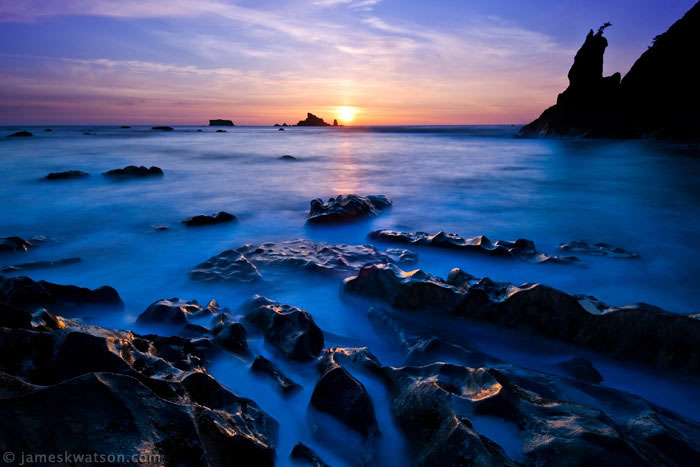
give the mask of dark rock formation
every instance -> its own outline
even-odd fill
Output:
[[[654,38],[653,44],[642,54],[622,80],[619,73],[604,78],[602,74],[603,54],[608,42],[602,35],[605,25],[594,34],[591,30],[577,55],[569,74],[570,86],[557,98],[557,104],[544,111],[539,118],[521,129],[519,136],[570,136],[632,138],[654,138],[688,140],[697,140],[700,136],[700,118],[696,110],[700,104],[700,91],[696,85],[697,75],[693,58],[700,50],[700,4],[696,3],[683,17],[670,27],[668,31]]]
[[[355,430],[365,438],[372,438],[380,435],[372,400],[363,384],[356,379],[334,359],[335,349],[331,349],[325,355],[320,365],[321,375],[312,394],[310,404],[317,410],[330,415],[349,427]]]
[[[0,276],[0,302],[25,310],[33,311],[39,308],[45,308],[53,312],[58,312],[87,307],[103,307],[123,309],[124,305],[116,290],[111,287],[105,286],[92,290],[71,285],[61,285],[43,281],[35,281],[25,276],[9,277]]]
[[[430,309],[471,319],[483,321],[580,345],[617,358],[633,360],[646,364],[700,375],[700,321],[642,303],[623,307],[611,307],[589,297],[573,296],[540,284],[524,284],[518,287],[506,282],[495,282],[487,278],[478,279],[457,269],[451,272],[447,281],[418,270],[406,273],[394,265],[371,265],[364,267],[357,275],[345,279],[343,288],[345,292],[381,299],[398,308],[413,309]]]
[[[67,258],[54,261],[46,261],[46,260],[23,263],[5,266],[0,269],[0,271],[6,273],[38,269],[42,269],[58,267],[74,264],[82,262],[81,258],[73,257],[75,258]]]
[[[197,341],[174,337],[142,336],[127,332],[82,325],[56,317],[45,311],[32,316],[20,326],[0,327],[0,432],[0,450],[37,454],[67,452],[77,456],[87,451],[102,455],[124,455],[127,460],[149,452],[153,457],[139,465],[273,465],[278,424],[252,401],[237,396],[219,385],[200,365],[206,355]],[[86,465],[94,463],[78,461],[74,464]]]
[[[281,391],[286,394],[302,389],[301,386],[290,379],[285,375],[270,361],[261,355],[258,355],[255,359],[251,367],[251,371],[258,374],[264,375],[270,378]]]
[[[9,137],[29,137],[33,136],[33,134],[27,131],[23,131],[25,130],[8,135],[6,136]]]
[[[299,239],[285,242],[269,242],[258,245],[245,245],[235,250],[227,250],[194,267],[190,273],[190,279],[202,281],[253,282],[263,277],[257,268],[290,269],[331,274],[339,274],[358,271],[365,264],[382,264],[405,260],[410,263],[416,256],[407,250],[390,249],[384,254],[371,246],[320,243]]]
[[[603,379],[599,372],[595,368],[589,360],[580,357],[576,357],[557,364],[556,367],[568,375],[580,380],[594,384],[600,383]]]
[[[231,127],[235,126],[233,122],[230,120],[220,119],[216,119],[214,120],[209,120],[209,126],[222,126]]]
[[[235,321],[225,313],[219,313],[214,317],[210,326],[214,341],[223,348],[231,352],[239,354],[248,354],[247,333],[243,325]]]
[[[307,222],[316,224],[340,222],[366,217],[372,217],[378,215],[378,212],[391,207],[392,201],[384,195],[370,195],[365,197],[352,194],[347,195],[340,195],[335,198],[331,198],[325,203],[320,199],[315,199],[310,202],[310,210]]]
[[[71,179],[84,178],[89,176],[89,174],[85,172],[77,170],[69,170],[71,171],[58,172],[50,173],[46,176],[41,179],[50,181],[55,180],[64,180]]]
[[[226,133],[226,130],[219,129],[215,131],[217,132],[215,133]]]
[[[296,157],[289,155],[284,155],[278,158],[281,160],[290,161],[296,161],[297,159]]]
[[[279,128],[278,131],[285,131],[285,129],[283,128]]]
[[[493,242],[484,235],[471,238],[464,238],[456,234],[445,233],[441,231],[433,235],[423,232],[417,232],[413,233],[388,230],[379,230],[370,233],[369,238],[399,243],[432,246],[470,252],[474,252],[496,257],[519,259],[533,263],[549,263],[566,264],[578,262],[578,258],[571,256],[550,256],[537,251],[533,241],[525,239],[519,239],[513,242],[498,240]]]
[[[211,300],[206,307],[202,307],[196,300],[185,301],[178,298],[172,298],[170,299],[162,299],[153,303],[143,312],[137,317],[137,322],[144,323],[170,324],[172,325],[177,324],[182,325],[187,323],[189,318],[212,315],[218,311],[219,307],[215,300]]]
[[[304,462],[313,467],[330,467],[325,463],[320,458],[312,449],[300,442],[295,445],[290,454],[290,458],[299,461]]]
[[[334,119],[333,124],[333,126],[337,127],[338,125],[339,127],[337,119]]]
[[[633,259],[641,257],[638,253],[632,252],[619,247],[615,247],[606,243],[596,243],[592,244],[581,240],[575,240],[570,242],[560,244],[557,248],[563,251],[581,254],[585,254],[599,256],[603,256],[615,258]]]
[[[0,238],[0,253],[21,252],[26,252],[35,245],[33,243],[22,238],[17,236],[13,236],[9,237],[4,237]]]
[[[391,408],[396,422],[407,438],[416,465],[479,465],[490,466],[513,465],[643,465],[652,464],[691,465],[700,451],[700,425],[669,412],[628,393],[583,382],[568,380],[504,364],[493,367],[472,367],[440,362],[422,366],[385,367],[366,349],[343,349],[333,348],[335,360],[344,365],[352,364],[381,377],[391,394]],[[510,425],[522,440],[522,457],[513,459],[494,441],[479,433],[481,417],[489,417],[505,429]],[[583,393],[586,406],[575,402]]]
[[[120,169],[115,169],[102,173],[104,177],[116,180],[122,180],[132,178],[161,177],[164,175],[163,170],[158,167],[154,166],[147,168],[144,166],[137,166],[131,165]]]
[[[167,126],[155,126],[151,128],[152,130],[163,131],[171,131],[175,130],[171,127]]]
[[[49,128],[47,128],[43,131],[46,132],[52,132],[53,130]]]
[[[318,117],[311,113],[307,113],[307,118],[298,122],[297,126],[330,126],[330,124],[326,123],[323,119]]]
[[[235,221],[237,217],[232,214],[222,211],[218,213],[210,215],[197,215],[186,219],[182,221],[185,225],[189,227],[198,226],[206,226]]]
[[[243,323],[251,326],[261,331],[266,341],[278,349],[286,358],[302,361],[316,359],[325,344],[322,332],[314,322],[310,314],[304,310],[288,305],[278,303],[256,294],[239,308],[240,313],[244,314]]]
[[[250,283],[260,280],[262,276],[255,265],[250,262],[244,255],[237,251],[231,250],[226,250],[196,266],[190,271],[189,276],[191,280],[200,281],[221,282]]]
[[[121,128],[119,129],[130,129],[131,127],[132,126],[124,125],[119,127]]]

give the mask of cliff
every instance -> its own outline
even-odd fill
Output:
[[[575,58],[569,74],[569,87],[557,97],[557,104],[545,110],[539,118],[522,128],[517,136],[531,137],[570,136],[616,138],[648,138],[690,140],[700,139],[700,118],[697,113],[700,97],[695,59],[700,51],[700,1],[665,33],[655,38],[653,44],[635,63],[623,79],[616,73],[608,77],[603,77],[603,55],[608,43],[603,34],[608,22],[596,32],[590,31]]]

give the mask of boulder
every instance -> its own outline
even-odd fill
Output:
[[[313,467],[329,467],[311,448],[300,442],[298,442],[293,448],[290,454],[290,458],[298,461],[303,462]]]
[[[296,161],[297,159],[296,157],[289,155],[284,155],[278,158],[281,160],[290,161]]]
[[[531,240],[521,239],[514,241],[508,241],[498,240],[493,242],[484,235],[471,238],[464,238],[456,234],[445,233],[441,231],[433,235],[425,232],[401,232],[389,230],[378,230],[370,233],[368,238],[391,242],[414,245],[430,246],[468,252],[473,252],[495,257],[518,259],[536,264],[549,263],[566,264],[579,262],[578,258],[571,256],[550,256],[537,251],[534,244]]]
[[[359,196],[354,194],[340,195],[334,198],[329,198],[327,202],[324,202],[320,199],[315,199],[310,202],[310,210],[307,221],[313,224],[332,223],[345,221],[368,217],[374,217],[381,211],[391,207],[392,201],[384,195]]]
[[[58,172],[54,172],[50,173],[41,179],[44,180],[51,181],[84,178],[89,176],[89,174],[85,172],[77,170],[69,170],[71,171]]]
[[[151,128],[152,130],[161,131],[173,131],[174,129],[174,128],[167,126],[155,126]]]
[[[321,376],[317,382],[311,397],[310,404],[317,410],[331,416],[359,433],[365,438],[374,438],[380,436],[373,403],[364,385],[352,376],[348,371],[335,361],[333,348],[326,353],[321,363]]]
[[[22,238],[17,236],[13,236],[9,237],[0,237],[0,253],[19,252],[26,252],[35,245],[33,243]]]
[[[271,379],[282,393],[287,394],[302,389],[302,387],[283,374],[279,368],[270,361],[261,355],[258,355],[255,359],[251,367],[251,371],[258,374],[263,375]]]
[[[0,409],[5,416],[0,418],[0,449],[19,451],[35,454],[67,452],[78,456],[87,452],[103,455],[124,455],[126,459],[148,453],[152,457],[139,463],[145,465],[274,465],[274,445],[277,435],[277,422],[261,410],[253,401],[239,397],[219,385],[200,365],[204,357],[195,341],[175,337],[141,336],[126,331],[112,331],[93,326],[87,326],[53,317],[48,322],[45,316],[40,325],[32,323],[33,329],[0,327],[0,395]],[[51,321],[61,324],[51,327],[44,324]],[[80,465],[95,463],[91,461],[76,461]]]
[[[60,312],[88,307],[123,309],[124,305],[116,290],[108,286],[103,286],[92,290],[72,285],[61,285],[43,281],[35,281],[26,276],[8,277],[0,276],[0,302],[28,311],[33,311],[39,308],[46,308],[53,312]]]
[[[327,123],[323,119],[318,117],[311,113],[307,113],[307,118],[304,120],[298,122],[297,126],[331,126]]]
[[[219,119],[215,119],[213,120],[209,120],[209,126],[222,126],[231,127],[235,126],[233,122],[231,120]]]
[[[206,226],[235,221],[237,217],[232,214],[222,211],[218,213],[210,215],[197,215],[186,219],[182,221],[185,225],[189,227],[198,226]]]
[[[452,271],[447,281],[418,270],[406,272],[391,264],[385,265],[370,265],[361,269],[357,275],[344,279],[343,288],[344,292],[380,299],[398,308],[420,310],[431,310],[490,323],[576,344],[616,358],[634,360],[641,363],[691,374],[700,374],[700,321],[689,317],[672,313],[644,303],[620,307],[612,307],[590,297],[570,295],[542,284],[525,284],[518,286],[504,282],[495,282],[487,278],[478,279],[457,269]]]
[[[33,136],[33,134],[27,131],[23,130],[22,130],[6,136],[9,137],[29,137]]]
[[[226,130],[218,129],[217,128],[216,133],[226,133]]]
[[[162,169],[154,166],[147,168],[144,166],[135,166],[131,165],[120,169],[115,169],[102,173],[103,177],[119,180],[131,178],[162,177],[164,175]]]
[[[210,326],[212,334],[216,343],[224,349],[237,354],[248,354],[247,333],[243,325],[233,320],[225,313],[219,313],[214,317]]]
[[[255,295],[241,306],[239,312],[244,315],[242,320],[245,325],[261,332],[267,342],[273,346],[284,356],[289,359],[303,361],[317,358],[324,346],[323,334],[313,320],[310,314],[304,310],[288,305],[278,303],[261,296]]]
[[[247,244],[235,250],[227,250],[194,267],[189,274],[191,279],[201,281],[218,281],[248,283],[259,280],[262,276],[258,268],[288,269],[329,274],[344,274],[357,271],[366,264],[381,264],[402,261],[410,262],[415,259],[415,254],[406,250],[394,250],[383,253],[368,245],[329,244],[299,239],[290,241],[264,243],[259,245]]]
[[[641,258],[639,254],[605,243],[596,243],[592,244],[585,241],[577,240],[559,244],[557,248],[563,251],[579,254],[584,254],[598,256],[602,256],[614,258],[631,259]]]
[[[218,312],[219,307],[215,300],[211,300],[206,307],[202,307],[196,300],[185,301],[178,298],[172,298],[170,299],[162,299],[153,303],[143,312],[137,317],[137,322],[142,323],[150,323],[176,325],[183,325],[187,323],[189,319],[203,316],[212,315]]]

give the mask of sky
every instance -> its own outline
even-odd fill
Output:
[[[566,75],[588,30],[609,21],[614,25],[605,31],[610,44],[606,52],[605,73],[625,72],[654,39],[695,4],[694,0],[273,0],[0,0],[0,125],[119,124],[206,124],[209,119],[226,118],[243,125],[294,124],[311,112],[330,121],[356,125],[461,124],[518,124],[534,120],[567,87]]]

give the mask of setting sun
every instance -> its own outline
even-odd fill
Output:
[[[358,113],[358,109],[354,107],[346,106],[339,106],[336,110],[339,120],[347,123],[352,121],[357,113]]]

